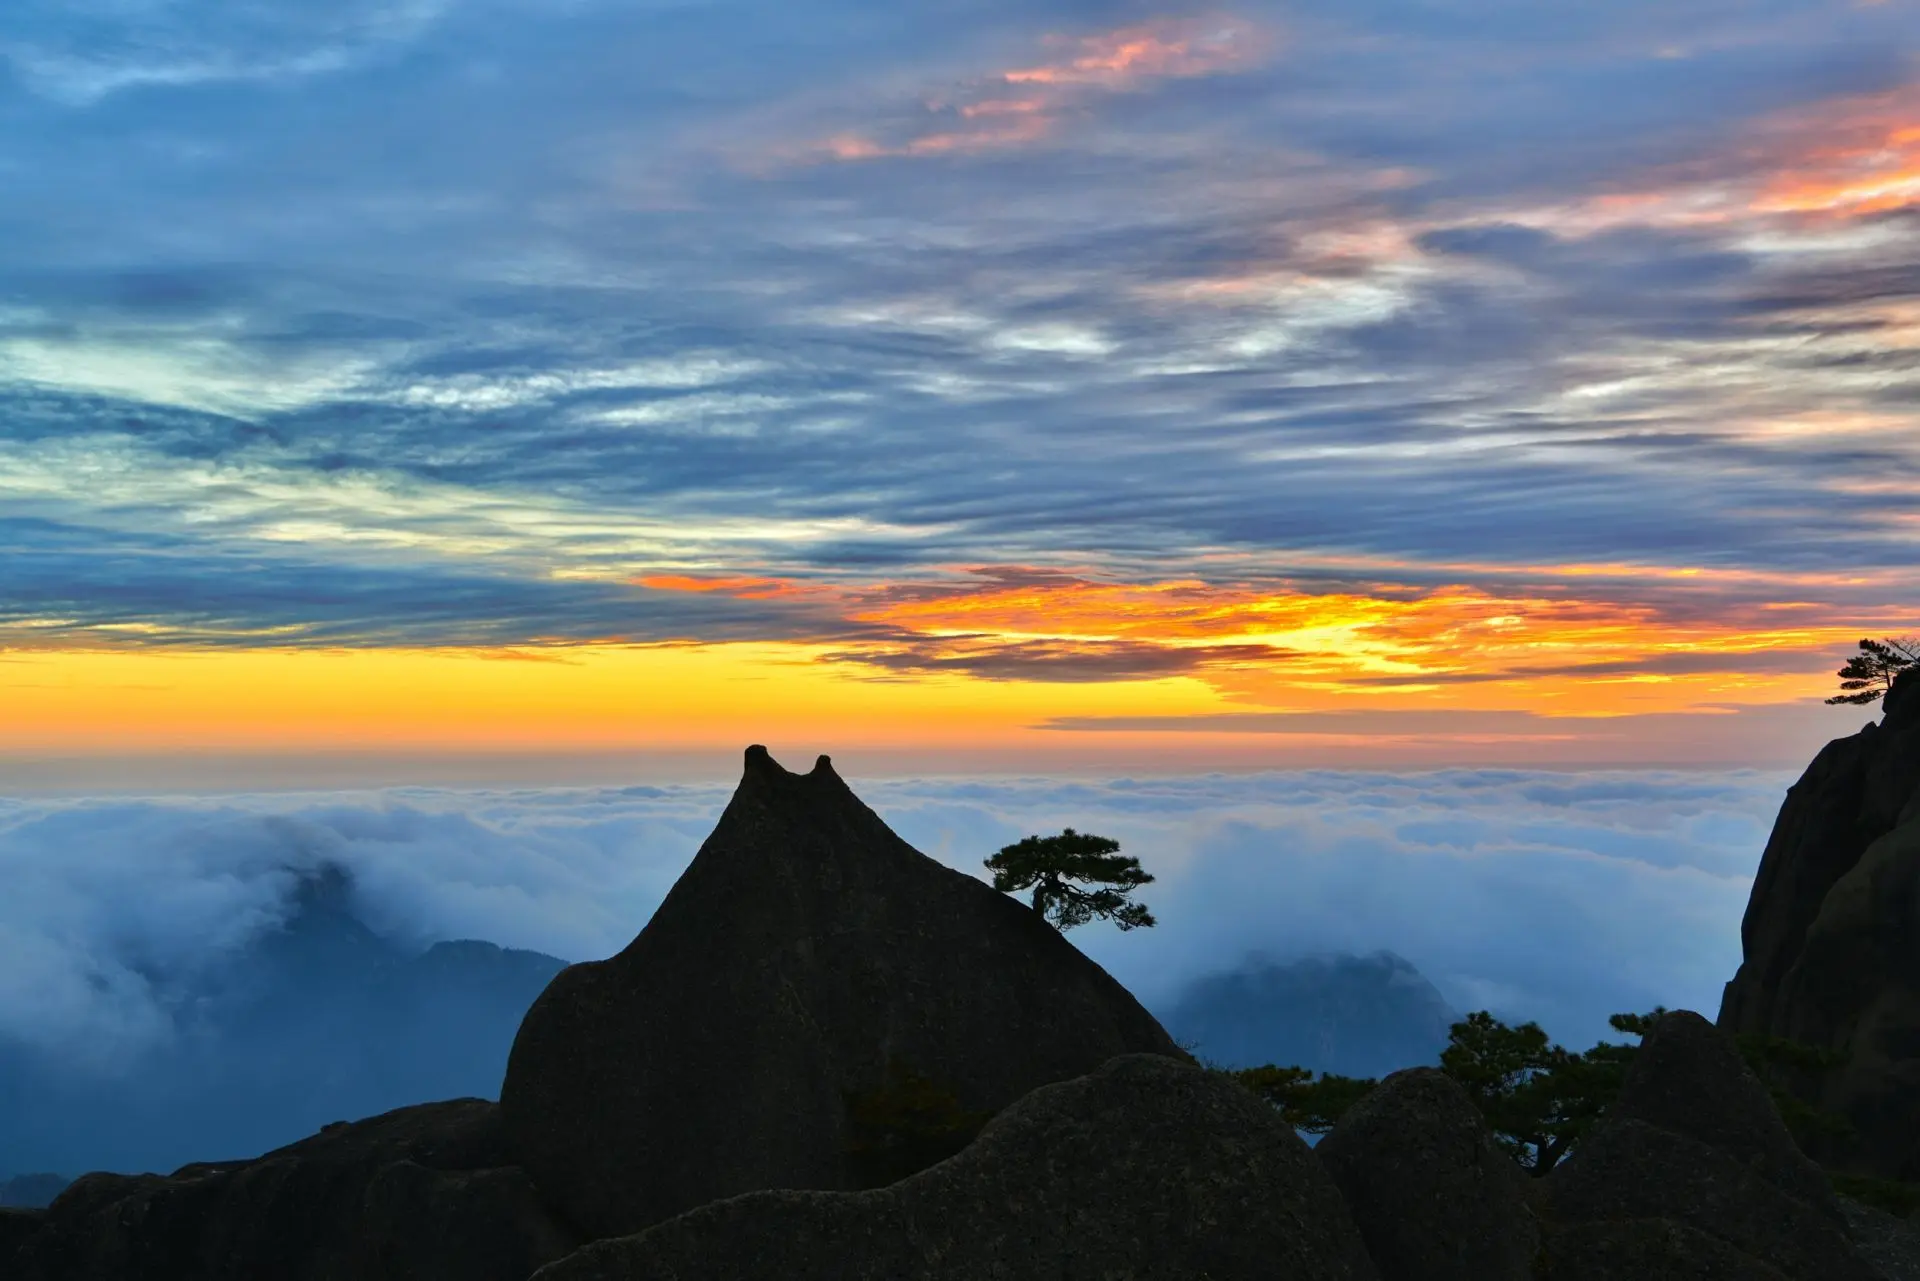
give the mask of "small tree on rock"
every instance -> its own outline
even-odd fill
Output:
[[[1838,672],[1843,693],[1825,699],[1828,704],[1871,704],[1881,699],[1901,672],[1920,661],[1920,639],[1910,638],[1863,639],[1858,642],[1861,652],[1849,658]]]
[[[1068,828],[1056,836],[1031,836],[1005,847],[983,862],[993,873],[993,888],[1003,892],[1032,891],[1031,906],[1062,931],[1099,917],[1113,920],[1123,931],[1156,924],[1145,905],[1129,901],[1128,894],[1155,878],[1141,869],[1138,858],[1121,855],[1118,841]]]

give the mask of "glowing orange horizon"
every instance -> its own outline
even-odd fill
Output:
[[[803,601],[843,617],[856,640],[648,644],[596,643],[480,650],[274,648],[162,649],[73,641],[0,654],[0,695],[8,700],[0,751],[225,748],[556,750],[727,748],[764,737],[982,749],[1032,740],[1036,727],[1059,721],[1212,717],[1273,711],[1418,711],[1458,717],[1457,731],[1427,728],[1469,761],[1488,740],[1477,716],[1524,711],[1578,719],[1498,734],[1562,741],[1576,724],[1644,713],[1718,717],[1729,707],[1804,704],[1831,688],[1828,660],[1866,632],[1911,630],[1911,620],[1875,610],[1833,622],[1831,605],[1781,598],[1690,614],[1642,601],[1471,586],[1299,589],[1181,579],[1127,582],[1021,567],[995,567],[891,586],[820,583],[751,574],[646,576],[647,589]],[[1717,664],[1716,655],[1804,660]]]

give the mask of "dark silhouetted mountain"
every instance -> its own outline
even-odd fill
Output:
[[[1848,1060],[1833,1072],[1804,1074],[1791,1084],[1807,1103],[1851,1121],[1855,1133],[1815,1139],[1816,1155],[1830,1165],[1884,1178],[1920,1181],[1920,668],[1903,672],[1885,698],[1883,721],[1827,744],[1788,793],[1762,857],[1742,925],[1743,963],[1725,991],[1718,1023],[1729,1030],[1844,1051]]]
[[[744,775],[718,824],[641,933],[615,958],[564,970],[528,1013],[514,1045],[500,1104],[511,1146],[544,1195],[572,1221],[599,1235],[635,1231],[710,1200],[760,1189],[839,1189],[867,1185],[944,1155],[929,1128],[968,1139],[964,1117],[991,1115],[1036,1087],[1089,1072],[1117,1054],[1145,1051],[1180,1057],[1176,1044],[1132,995],[1028,906],[913,849],[857,798],[822,756],[808,775],[791,774],[758,747],[747,750]],[[915,1132],[896,1143],[881,1123],[891,1116],[916,1120]]]
[[[0,1182],[0,1207],[27,1208],[44,1208],[72,1181],[65,1176],[48,1173],[38,1173],[17,1176]]]
[[[1406,960],[1386,951],[1366,956],[1341,955],[1306,958],[1287,963],[1257,961],[1237,970],[1205,976],[1189,984],[1163,1011],[1163,1023],[1172,1034],[1204,1060],[1235,1068],[1272,1063],[1360,1077],[1379,1077],[1398,1069],[1434,1063],[1447,1043],[1450,1025],[1459,1018],[1434,986]]]
[[[27,1048],[0,1046],[0,1174],[33,1170],[167,1170],[194,1158],[239,1156],[275,1148],[334,1120],[369,1116],[403,1105],[452,1096],[496,1097],[518,1020],[564,961],[480,942],[442,942],[421,954],[373,933],[353,912],[352,885],[344,872],[330,866],[300,882],[283,924],[231,955],[213,972],[168,990],[173,1034],[160,1046],[110,1072],[80,1069]]]

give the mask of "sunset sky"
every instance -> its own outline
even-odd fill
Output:
[[[1212,7],[1067,0],[880,5],[834,0],[144,0],[10,0],[0,30],[0,759],[723,753],[755,741],[864,762],[1159,765],[1794,764],[1866,716],[1820,703],[1857,638],[1920,632],[1920,4],[1749,0],[1307,0]]]

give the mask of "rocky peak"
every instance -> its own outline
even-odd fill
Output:
[[[1759,866],[1742,927],[1743,962],[1725,992],[1718,1022],[1726,1030],[1794,1041],[1842,1052],[1848,1061],[1834,1072],[1804,1073],[1793,1085],[1807,1103],[1850,1120],[1855,1138],[1824,1140],[1815,1154],[1831,1164],[1888,1178],[1920,1179],[1920,999],[1920,692],[1920,668],[1902,673],[1885,699],[1883,721],[1827,745],[1787,795]]]
[[[1158,1023],[1123,988],[1028,907],[915,851],[854,795],[823,756],[806,775],[790,773],[758,746],[748,750],[742,780],[711,835],[640,934],[616,957],[563,970],[530,1010],[516,1040],[502,1093],[502,1111],[517,1156],[553,1203],[595,1235],[633,1232],[706,1201],[765,1188],[841,1189],[861,1185],[866,1139],[853,1118],[888,1114],[887,1091],[909,1089],[915,1102],[937,1097],[941,1116],[988,1116],[1040,1085],[1085,1074],[1119,1053],[1147,1052],[1184,1057]]]

